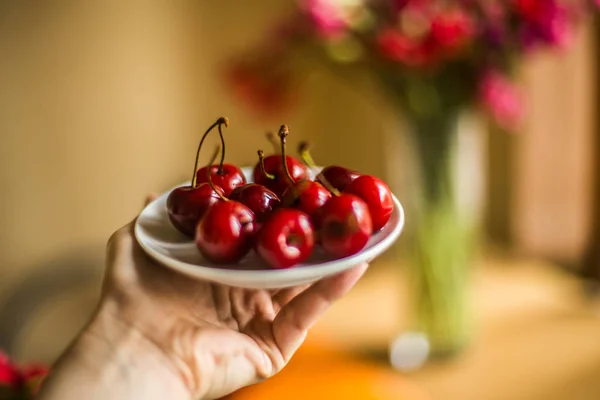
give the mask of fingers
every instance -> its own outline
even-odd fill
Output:
[[[113,233],[110,237],[108,241],[107,246],[108,259],[114,258],[119,249],[130,246],[133,237],[134,221],[133,221],[122,227]]]
[[[272,296],[272,300],[274,312],[277,313],[290,301],[305,290],[311,285],[307,284],[280,290]]]
[[[345,295],[355,284],[366,271],[368,264],[363,264],[340,274],[325,279],[316,283],[298,295],[283,307],[275,319],[273,327],[274,336],[285,358],[288,359],[297,349],[305,338],[307,331],[328,308],[337,300]]]

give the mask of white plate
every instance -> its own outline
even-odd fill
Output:
[[[140,245],[149,256],[167,267],[194,278],[212,281],[232,286],[250,288],[271,289],[289,287],[313,282],[351,268],[365,262],[369,262],[389,248],[400,235],[404,224],[404,213],[401,205],[395,196],[393,198],[395,206],[391,218],[385,226],[371,237],[365,248],[355,255],[340,259],[329,256],[317,247],[307,262],[288,269],[276,270],[271,269],[252,251],[237,264],[225,265],[212,264],[203,258],[192,240],[179,232],[171,225],[166,210],[166,201],[170,191],[168,191],[149,204],[142,212],[136,222],[135,235]],[[252,175],[251,168],[243,168],[244,173],[250,182]]]

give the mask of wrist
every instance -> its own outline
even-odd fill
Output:
[[[46,398],[43,393],[53,393],[57,396],[48,396],[48,398],[88,398],[133,399],[137,398],[150,399],[161,399],[190,400],[192,396],[186,387],[173,362],[158,346],[133,327],[120,320],[108,307],[102,306],[88,326],[56,366],[42,392],[42,399]]]

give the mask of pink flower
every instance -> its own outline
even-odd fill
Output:
[[[484,74],[479,87],[479,96],[484,108],[488,111],[497,123],[507,129],[513,129],[519,125],[523,115],[523,104],[521,94],[513,83],[505,76],[499,72],[495,71],[489,71]]]
[[[517,12],[521,15],[524,20],[524,25],[521,35],[525,48],[533,47],[540,42],[560,47],[564,47],[569,43],[572,36],[573,22],[573,14],[574,10],[568,8],[556,0],[514,0]]]
[[[303,6],[314,25],[317,33],[325,37],[329,37],[336,36],[344,32],[348,28],[352,21],[353,16],[356,10],[362,6],[362,0],[304,0]]]
[[[11,361],[5,353],[0,350],[0,387],[6,386],[12,389],[18,389],[22,381],[21,376],[17,368]]]

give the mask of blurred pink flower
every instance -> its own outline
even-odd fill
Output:
[[[327,37],[334,36],[344,31],[347,27],[347,19],[346,21],[344,10],[336,0],[304,0],[304,7],[313,22],[318,33]]]
[[[308,15],[315,28],[316,33],[327,38],[343,34],[357,19],[365,9],[364,0],[303,0],[302,5],[305,11]]]
[[[524,114],[522,97],[520,92],[511,80],[504,75],[497,71],[487,71],[480,82],[479,91],[480,100],[483,106],[500,126],[509,129],[513,129],[518,126]]]

